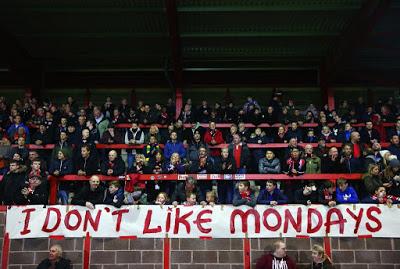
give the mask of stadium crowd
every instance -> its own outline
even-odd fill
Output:
[[[367,105],[361,97],[355,102],[342,101],[336,110],[329,110],[326,104],[319,110],[312,104],[301,110],[292,99],[283,103],[282,96],[275,94],[266,106],[262,106],[250,96],[244,104],[239,105],[232,102],[209,104],[205,100],[197,107],[187,98],[180,115],[175,115],[176,106],[170,98],[166,105],[158,104],[152,105],[139,101],[136,106],[129,106],[127,99],[122,99],[119,104],[114,103],[111,97],[107,97],[104,104],[97,106],[90,102],[85,106],[81,106],[69,96],[64,104],[57,105],[46,99],[41,102],[34,98],[26,98],[10,104],[0,96],[0,170],[3,175],[0,185],[0,202],[5,205],[22,204],[47,204],[49,193],[47,178],[50,174],[57,177],[72,174],[91,177],[89,182],[77,181],[61,181],[58,191],[59,203],[82,205],[92,208],[97,204],[109,204],[119,207],[124,204],[226,204],[254,206],[258,204],[274,205],[291,203],[308,204],[320,203],[332,206],[341,203],[398,203],[400,194],[399,157],[400,114],[399,105],[393,99],[381,100],[374,105]],[[185,174],[284,174],[295,177],[304,174],[333,173],[364,173],[361,181],[348,182],[343,177],[334,182],[293,180],[289,181],[243,181],[223,180],[216,182],[209,180],[197,181],[189,177],[185,182],[151,180],[144,182],[137,181],[135,175],[142,174]],[[123,144],[140,146],[127,149],[118,149],[97,148],[101,144]],[[98,175],[115,176],[116,180],[102,183]],[[286,143],[284,148],[260,147],[271,143]],[[54,144],[52,150],[42,148],[30,149],[28,144],[39,146]],[[217,123],[230,123],[230,128],[217,128]],[[121,123],[128,123],[130,128],[119,128]],[[383,123],[394,123],[392,127],[385,127]],[[303,127],[312,122],[314,127]]]

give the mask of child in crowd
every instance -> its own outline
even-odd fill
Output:
[[[358,203],[359,201],[358,196],[354,188],[350,186],[349,185],[346,179],[341,178],[337,180],[336,196],[336,200],[338,204],[351,203]]]
[[[390,206],[393,204],[399,204],[400,202],[400,198],[396,196],[391,195],[387,195],[386,190],[387,189],[383,186],[378,186],[380,187],[377,187],[373,195],[371,195],[367,197],[362,200],[363,203],[380,204],[385,204],[389,206]]]
[[[257,204],[261,204],[270,205],[274,206],[280,204],[286,204],[288,203],[288,199],[277,187],[277,185],[275,181],[271,180],[267,180],[265,189],[261,190],[257,198]]]
[[[168,195],[164,192],[160,192],[157,196],[156,201],[155,199],[155,204],[158,205],[168,205],[169,201],[169,199]]]
[[[332,182],[331,181],[327,181],[322,184],[318,191],[318,201],[320,204],[327,205],[330,207],[332,207],[336,206],[336,195],[335,188]]]
[[[119,208],[123,204],[124,198],[124,191],[119,181],[111,181],[107,190],[106,193],[104,200],[104,204],[112,205],[113,206]]]
[[[214,206],[216,203],[217,198],[216,195],[215,191],[210,191],[206,192],[206,201],[202,201],[201,204],[201,205],[206,206],[204,205],[209,205]]]
[[[249,181],[240,181],[236,190],[235,191],[233,201],[233,205],[236,206],[246,205],[252,207],[256,206],[256,199],[253,191],[251,190]]]
[[[186,200],[183,204],[183,205],[188,206],[192,206],[197,205],[197,197],[196,193],[192,192],[187,192],[186,196]]]

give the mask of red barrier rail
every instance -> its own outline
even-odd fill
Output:
[[[96,149],[142,149],[147,145],[145,144],[135,145],[121,144],[96,144]],[[246,145],[251,149],[262,148],[287,148],[289,143],[279,143],[257,144],[253,144],[251,143]],[[50,150],[54,149],[55,144],[49,144],[42,146],[37,145],[33,144],[27,144],[26,147],[32,150]],[[332,147],[336,147],[340,148],[344,143],[328,143],[325,145],[329,148]],[[207,146],[210,148],[225,148],[229,146],[229,144],[221,144],[213,146]],[[314,148],[319,145],[316,143],[299,143],[300,146],[303,147],[308,144],[311,144]],[[388,147],[391,143],[381,143],[382,148]],[[164,144],[159,144],[160,148],[164,148]],[[17,145],[12,145],[12,147],[17,147]]]
[[[299,176],[290,176],[283,174],[129,174],[130,178],[135,178],[135,180],[143,181],[152,180],[185,180],[189,177],[192,177],[197,180],[270,180],[268,179],[277,180],[329,180],[334,181],[340,178],[345,178],[348,180],[360,180],[363,174],[306,174]],[[58,187],[59,181],[85,181],[89,180],[90,176],[67,175],[61,177],[49,176],[48,179],[50,186],[50,191],[49,204],[56,204]],[[112,176],[98,175],[101,181],[125,180],[126,176],[114,177]]]
[[[254,128],[258,127],[263,128],[276,128],[282,125],[281,123],[276,123],[271,125],[267,123],[263,123],[257,126],[251,123],[245,123],[245,127],[248,128]],[[306,123],[299,126],[301,128],[314,128],[320,126],[316,123]],[[216,128],[230,128],[230,126],[234,123],[216,123]],[[132,124],[130,123],[122,123],[118,124],[114,124],[116,128],[130,128]],[[140,129],[146,129],[150,128],[151,125],[139,124]],[[395,123],[382,123],[384,127],[390,127],[395,126]],[[355,124],[352,124],[353,127],[363,127],[366,125],[363,123],[359,123]],[[40,126],[33,124],[28,124],[28,127],[36,129]],[[168,126],[169,125],[154,124],[159,128],[167,128]],[[200,126],[206,128],[210,125],[207,123],[200,123]],[[191,128],[192,124],[184,124],[183,126],[186,128]],[[332,127],[336,124],[332,123],[329,123],[328,126]],[[287,127],[290,125],[285,125],[283,126]]]

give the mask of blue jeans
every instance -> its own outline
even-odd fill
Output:
[[[57,195],[60,200],[61,200],[61,204],[63,205],[67,205],[68,204],[68,200],[69,192],[65,190],[59,190],[58,195]]]
[[[219,180],[217,183],[218,199],[218,203],[221,204],[232,204],[233,199],[234,185],[233,181],[231,180]]]
[[[128,169],[130,169],[135,161],[135,158],[136,154],[131,153],[127,153],[127,159],[128,165]]]

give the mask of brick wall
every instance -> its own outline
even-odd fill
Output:
[[[236,269],[243,268],[243,239],[214,239],[210,240],[190,239],[171,239],[170,244],[171,269]],[[159,269],[163,268],[163,255],[164,239],[142,239],[130,240],[108,239],[92,239],[91,246],[91,268],[96,269]],[[345,238],[334,238],[330,240],[332,249],[333,259],[338,269],[400,269],[400,239],[383,239],[373,238],[367,239]],[[28,269],[35,268],[38,263],[47,256],[48,247],[55,242],[59,243],[64,247],[65,256],[73,262],[74,268],[82,268],[82,260],[83,238],[58,240],[44,239],[11,240],[9,259],[9,269]],[[310,251],[312,244],[317,243],[322,244],[323,238],[303,239],[288,238],[286,241],[289,255],[295,259],[298,264],[298,268],[309,268],[310,258]],[[250,246],[251,261],[253,266],[258,258],[268,249],[274,239],[250,239]],[[0,211],[0,243],[3,244],[3,238],[5,218],[5,214]]]

